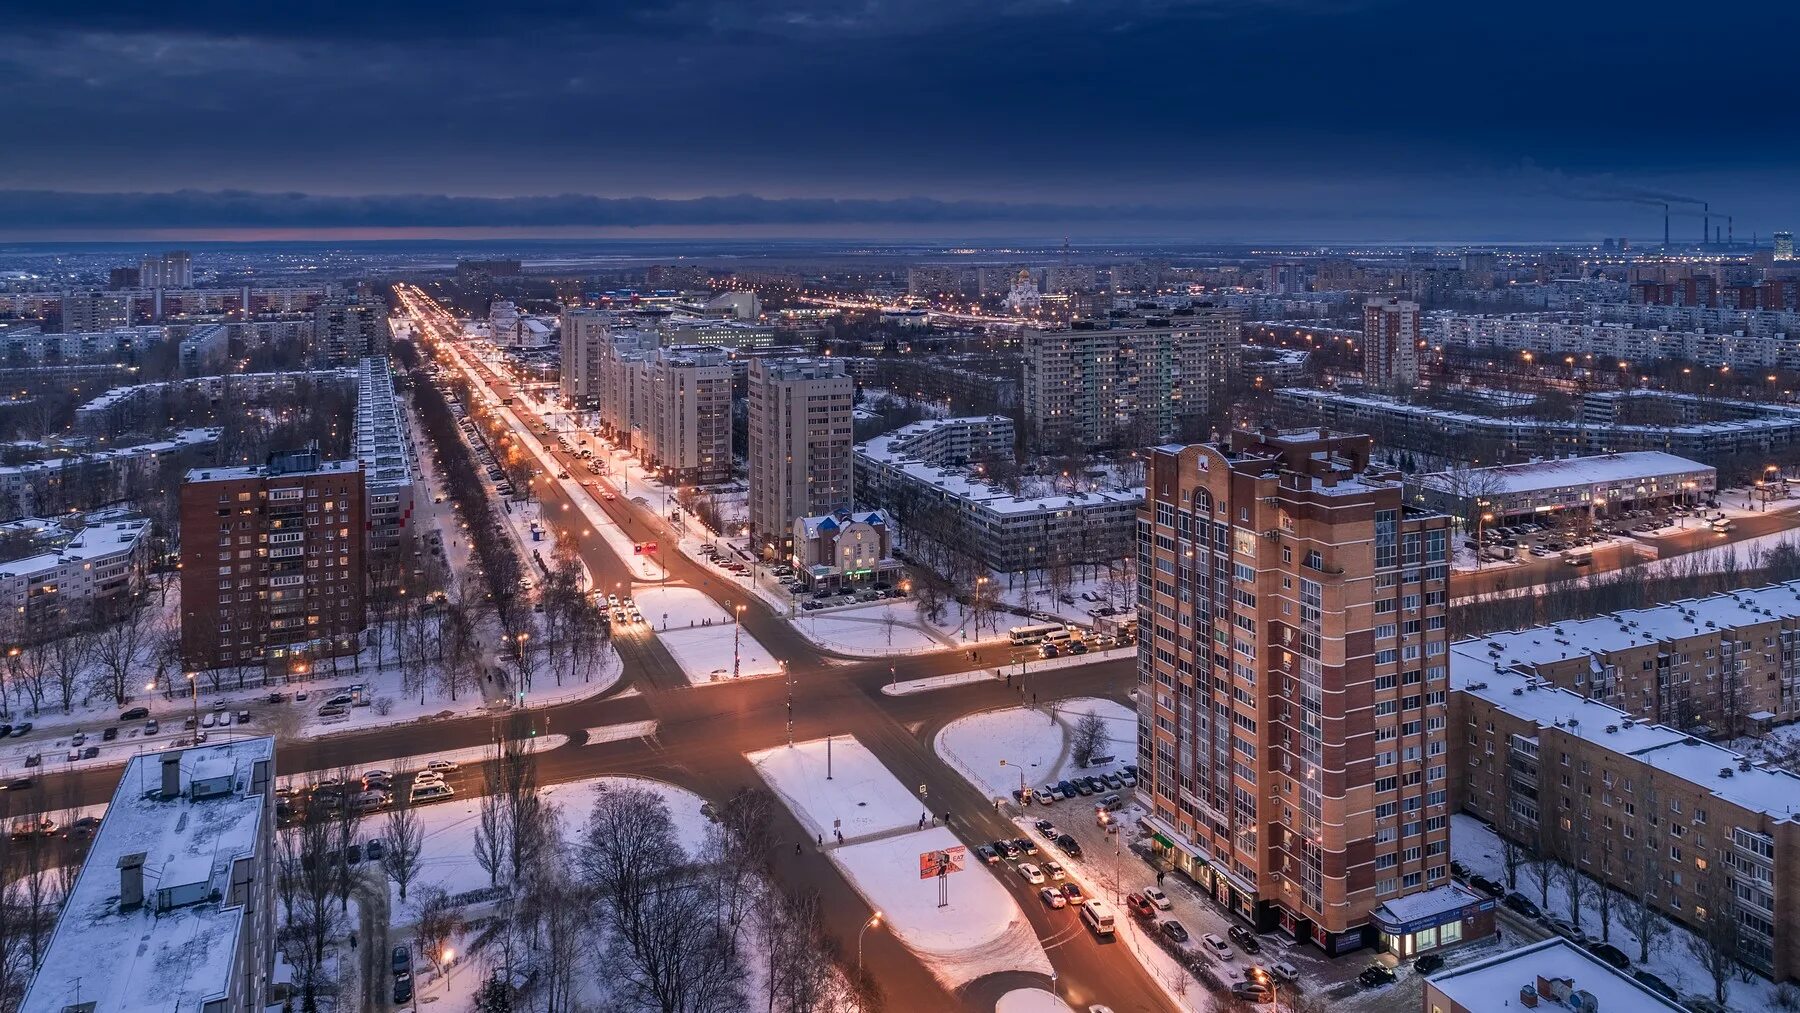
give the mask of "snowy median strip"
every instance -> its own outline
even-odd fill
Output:
[[[655,719],[603,726],[586,729],[586,744],[592,745],[653,736],[658,728],[658,723]]]
[[[984,669],[967,671],[903,681],[882,685],[881,692],[891,696],[909,695],[985,681],[996,681],[1000,677],[992,671]]]
[[[461,765],[478,764],[494,758],[494,746],[486,745],[372,760],[365,765],[365,769],[381,768],[401,772],[424,769],[429,761],[444,760]],[[563,734],[545,734],[515,740],[514,747],[524,752],[541,752],[558,748],[568,743],[570,736]],[[329,772],[324,770],[298,772],[283,776],[283,781],[304,781],[315,780]]]
[[[1053,970],[1034,930],[1007,890],[986,867],[968,860],[943,883],[918,873],[926,854],[962,848],[947,827],[917,828],[927,803],[907,789],[853,736],[764,749],[747,757],[796,817],[819,838],[830,842],[839,831],[849,843],[824,850],[871,907],[881,912],[890,932],[913,952],[943,985],[952,991],[989,974],[1020,971],[1048,975]],[[940,888],[946,889],[947,903],[940,904]]]
[[[782,670],[776,659],[753,636],[734,625],[728,612],[701,591],[683,586],[641,588],[634,599],[648,626],[673,657],[690,683],[700,685],[744,677],[778,674]]]

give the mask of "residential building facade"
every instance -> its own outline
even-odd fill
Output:
[[[273,455],[265,466],[191,470],[181,492],[182,655],[187,666],[194,669],[256,665],[304,672],[316,659],[352,654],[359,648],[365,623],[366,551],[364,471],[359,461],[322,461],[315,449]]]
[[[1417,383],[1419,378],[1420,306],[1416,303],[1389,297],[1366,300],[1364,307],[1364,323],[1362,341],[1365,386],[1381,389],[1404,389]]]
[[[714,483],[730,480],[733,472],[732,370],[727,352],[699,345],[660,348],[646,356],[640,367],[648,372],[643,384],[647,401],[644,425],[638,428],[645,434],[643,462],[663,473],[664,480],[680,483]]]
[[[1115,317],[1102,326],[1081,320],[1064,331],[1025,330],[1023,337],[1024,360],[1020,392],[1022,416],[1031,423],[1030,444],[1035,451],[1143,446],[1183,433],[1205,435],[1208,418],[1223,407],[1222,395],[1237,372],[1241,317],[1235,309],[1199,304],[1175,308],[1167,315]]]
[[[841,362],[828,359],[753,359],[749,365],[747,450],[749,461],[750,532],[755,545],[776,547],[777,556],[792,555],[792,525],[795,518],[835,513],[852,506],[853,382]]]
[[[1140,788],[1156,845],[1172,864],[1261,931],[1278,929],[1336,954],[1379,942],[1375,908],[1448,884],[1446,628],[1449,518],[1407,508],[1398,472],[1370,468],[1370,437],[1313,430],[1237,432],[1217,443],[1158,447],[1151,452],[1147,497],[1138,518]],[[1454,904],[1436,913],[1447,920],[1460,916]]]
[[[853,512],[845,511],[825,516],[798,518],[794,521],[792,566],[808,588],[815,589],[851,588],[896,579],[903,569],[893,553],[890,525],[886,513],[877,509]]]

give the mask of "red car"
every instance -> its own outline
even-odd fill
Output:
[[[1156,917],[1157,911],[1154,905],[1140,894],[1135,892],[1126,895],[1126,905],[1133,915],[1150,921]]]

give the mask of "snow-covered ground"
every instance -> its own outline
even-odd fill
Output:
[[[907,599],[890,599],[843,609],[799,614],[791,622],[809,640],[824,649],[847,655],[872,657],[923,653],[969,645],[968,637],[974,632],[970,624],[958,619],[954,608],[947,609],[944,619],[934,624],[922,617],[914,601]],[[1004,629],[997,635],[988,631],[984,640],[1006,639]]]
[[[1639,939],[1619,915],[1623,907],[1634,902],[1617,894],[1609,941],[1626,953],[1633,963],[1633,970],[1649,970],[1684,995],[1699,994],[1711,997],[1714,992],[1712,978],[1689,947],[1690,931],[1670,921],[1668,934],[1653,942],[1648,963],[1638,964]],[[1463,864],[1471,874],[1480,874],[1501,883],[1506,883],[1502,844],[1497,834],[1481,821],[1460,812],[1452,816],[1451,837],[1452,857]],[[1729,982],[1728,1005],[1733,1010],[1775,1010],[1775,985],[1768,980],[1754,975],[1748,983],[1735,977]],[[1559,883],[1552,883],[1545,914],[1566,919],[1571,912],[1567,896]],[[1582,909],[1581,929],[1597,938],[1601,923],[1597,906],[1590,898]],[[1541,899],[1537,883],[1532,875],[1521,868],[1518,880],[1519,891],[1535,903]]]
[[[702,684],[733,678],[777,674],[782,670],[776,660],[752,635],[739,629],[727,612],[702,592],[683,586],[640,588],[635,599],[649,627],[663,643],[691,683]]]
[[[1026,786],[1036,787],[1081,772],[1070,754],[1070,742],[1077,723],[1090,711],[1104,722],[1107,740],[1097,754],[1114,756],[1116,765],[1136,761],[1137,716],[1133,710],[1114,701],[1098,698],[1069,698],[1039,708],[1011,707],[968,715],[941,728],[933,745],[939,755],[991,798],[1009,798],[1021,785],[1021,772]]]
[[[984,669],[978,669],[885,684],[880,689],[885,695],[894,696],[909,695],[999,678],[993,673]]]
[[[971,856],[961,872],[949,875],[947,887],[948,905],[939,906],[940,886],[935,877],[919,878],[920,854],[960,846],[954,834],[944,827],[933,827],[832,850],[828,853],[873,908],[882,912],[887,930],[910,949],[947,988],[953,990],[986,975],[1003,971],[1051,974],[1051,965],[1031,925],[995,874]]]
[[[996,1002],[995,1013],[1060,1013],[1073,1009],[1056,995],[1047,990],[1035,989],[1018,989],[1005,993]]]
[[[917,828],[918,818],[930,808],[889,773],[879,760],[852,736],[838,736],[828,741],[824,739],[779,746],[748,755],[751,762],[809,831],[830,841],[837,829],[848,840],[904,828]]]
[[[827,779],[827,741],[817,740],[751,753],[747,758],[803,825],[826,843],[824,849],[873,909],[883,913],[886,927],[951,991],[987,974],[1005,971],[1033,971],[1048,975],[1052,969],[1037,937],[1012,897],[985,866],[971,860],[949,879],[949,905],[939,907],[939,885],[933,878],[919,879],[920,854],[961,846],[947,827],[918,827],[927,806],[852,736],[831,739],[831,777]],[[846,841],[842,847],[831,842],[840,829]]]

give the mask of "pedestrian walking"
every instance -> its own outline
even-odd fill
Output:
[[[1164,884],[1165,871],[1159,869],[1156,875],[1156,881],[1159,888]]]
[[[1012,677],[1010,673],[1006,674],[1006,685],[1010,688],[1012,684]]]
[[[795,853],[797,857],[803,854],[803,847],[800,842],[796,842],[795,847]]]

